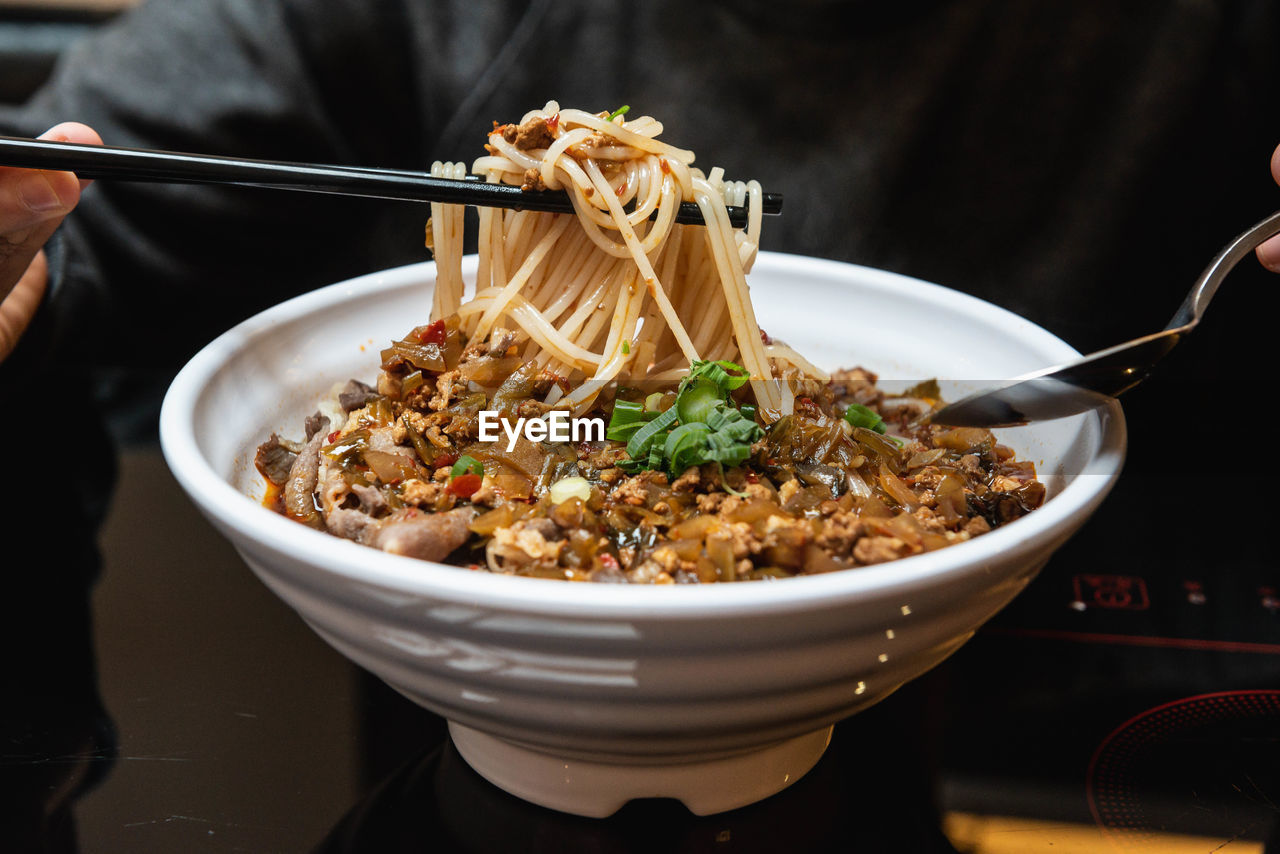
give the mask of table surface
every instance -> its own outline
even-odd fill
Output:
[[[484,782],[457,756],[438,717],[409,703],[330,649],[264,587],[181,493],[154,445],[124,451],[113,499],[98,540],[103,561],[96,577],[78,586],[70,571],[50,606],[8,598],[5,654],[11,664],[0,733],[0,850],[105,852],[242,851],[700,851],[849,850],[921,852],[1280,852],[1280,573],[1262,551],[1236,548],[1207,573],[1201,547],[1135,548],[1134,542],[1169,541],[1167,525],[1142,509],[1154,489],[1176,494],[1176,484],[1150,472],[1125,477],[1098,517],[1056,557],[1027,591],[953,658],[876,707],[837,725],[829,752],[810,774],[773,799],[724,815],[696,818],[671,801],[633,803],[607,821],[579,819],[524,804]]]

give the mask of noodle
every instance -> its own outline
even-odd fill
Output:
[[[647,115],[630,121],[563,108],[553,101],[523,117],[520,125],[495,126],[487,141],[488,154],[475,160],[471,170],[489,182],[568,191],[576,215],[480,209],[477,278],[472,298],[465,301],[461,267],[463,206],[432,203],[428,233],[439,269],[431,320],[457,313],[468,339],[485,338],[500,326],[519,330],[523,357],[562,377],[574,389],[563,398],[577,413],[587,410],[603,387],[617,379],[672,381],[698,359],[728,359],[744,365],[762,414],[774,418],[792,411],[792,390],[777,376],[802,374],[826,380],[825,374],[784,347],[765,348],[745,280],[760,245],[762,194],[758,182],[725,182],[718,167],[706,175],[692,166],[694,154],[657,140],[663,125]],[[679,225],[675,217],[683,200],[697,203],[706,225]],[[747,228],[735,230],[729,222],[726,204],[748,208]],[[460,164],[436,164],[432,174],[461,178]],[[563,391],[556,385],[546,402],[562,399]]]
[[[431,203],[431,215],[427,230],[427,244],[437,260],[438,273],[433,299],[432,316],[442,316],[457,310],[463,295],[463,282],[460,269],[462,255],[464,218],[462,206]],[[465,177],[466,169],[464,163],[443,163],[436,161],[431,168],[431,174],[436,177],[460,179]]]

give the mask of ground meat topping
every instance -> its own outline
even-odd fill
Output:
[[[859,539],[853,551],[853,555],[858,563],[866,565],[880,563],[906,556],[910,550],[906,543],[897,537],[883,536],[872,536]]]
[[[507,124],[502,131],[503,139],[521,150],[542,149],[550,147],[555,138],[545,118],[535,117],[519,125]]]
[[[456,334],[457,326],[425,326],[386,360],[375,387],[349,382],[337,396],[347,420],[332,427],[316,416],[305,425],[306,443],[271,435],[254,458],[269,483],[271,505],[299,521],[383,550],[507,574],[610,583],[687,584],[776,578],[857,569],[964,542],[1030,512],[1045,499],[1032,464],[1019,460],[988,431],[917,424],[918,404],[887,397],[863,368],[836,372],[828,383],[802,379],[793,413],[761,425],[763,432],[741,464],[702,463],[671,475],[659,470],[634,471],[623,441],[485,443],[478,441],[478,411],[489,408],[523,419],[545,416],[568,383],[533,360],[521,362],[519,333],[502,327],[470,343]],[[442,333],[450,355],[443,370],[424,370],[406,362],[415,340],[439,341]],[[856,402],[882,415],[900,414],[887,435],[847,422],[842,413]],[[553,491],[551,485],[567,478],[581,479],[581,489]],[[592,414],[607,418],[611,399]],[[476,461],[454,471],[462,456]]]
[[[547,189],[540,169],[530,168],[524,172],[524,179],[521,185],[522,190],[528,192],[542,191]]]

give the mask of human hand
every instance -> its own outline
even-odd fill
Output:
[[[1280,236],[1276,236],[1259,245],[1256,251],[1256,255],[1263,266],[1274,272],[1280,272]],[[1280,147],[1276,148],[1271,159],[1271,169],[1273,177],[1280,184]]]
[[[47,283],[47,262],[42,248],[66,215],[78,203],[82,189],[90,182],[79,180],[73,173],[0,167],[0,361],[11,353],[40,303]],[[41,139],[83,143],[102,144],[98,134],[83,124],[67,122],[57,125],[41,135]]]

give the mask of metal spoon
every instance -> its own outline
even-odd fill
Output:
[[[1019,376],[946,405],[926,417],[933,423],[956,426],[999,427],[1070,416],[1102,406],[1143,381],[1158,361],[1197,325],[1224,278],[1242,258],[1252,253],[1257,246],[1280,231],[1280,212],[1276,212],[1236,237],[1207,265],[1165,330],[1090,354],[1074,361]]]

